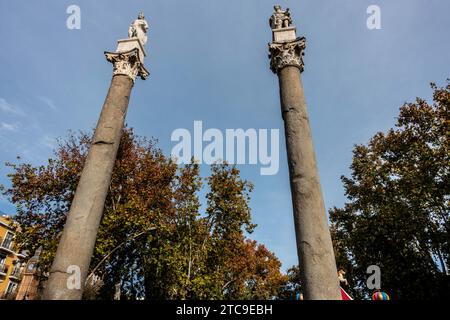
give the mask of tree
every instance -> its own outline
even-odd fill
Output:
[[[238,267],[238,256],[244,252],[244,241],[243,229],[245,228],[247,232],[251,233],[255,227],[251,222],[250,208],[248,207],[249,195],[253,187],[251,183],[239,180],[239,171],[235,168],[230,169],[226,163],[212,166],[212,172],[211,176],[208,180],[210,191],[207,196],[207,223],[210,230],[208,242],[208,257],[205,271],[207,275],[213,279],[211,290],[211,294],[219,299],[235,297],[239,294],[238,286],[239,274],[235,272],[235,268]]]
[[[408,103],[402,106],[395,128],[384,134],[380,132],[374,135],[367,145],[358,145],[354,148],[351,169],[351,177],[341,177],[349,201],[343,208],[330,210],[331,227],[338,265],[346,269],[348,279],[354,284],[351,292],[355,297],[363,297],[373,292],[366,287],[366,268],[371,265],[378,265],[381,270],[381,288],[390,294],[393,299],[425,299],[442,298],[448,294],[449,239],[450,223],[449,217],[450,163],[450,155],[448,141],[449,127],[450,83],[445,88],[439,88],[432,83],[434,104],[429,104],[424,100],[418,98],[415,103]]]
[[[299,266],[293,266],[287,270],[287,276],[286,274],[287,279],[283,287],[279,293],[278,298],[282,300],[296,300],[301,293],[302,295],[302,284],[300,270]]]
[[[100,279],[86,293],[85,298],[120,299],[260,299],[273,297],[284,279],[279,269],[281,264],[277,258],[263,246],[246,238],[243,231],[251,232],[255,226],[251,222],[249,203],[252,184],[241,179],[239,170],[225,163],[213,165],[208,180],[207,205],[206,212],[202,212],[198,194],[204,185],[196,162],[183,166],[178,166],[162,154],[154,141],[136,136],[132,129],[126,128],[122,136],[90,269],[89,284],[94,279]],[[44,274],[49,270],[81,172],[93,134],[71,133],[67,139],[61,140],[53,158],[48,160],[48,164],[36,167],[26,163],[8,164],[12,171],[10,175],[11,187],[3,188],[3,192],[17,207],[16,221],[21,225],[22,230],[16,240],[23,248],[32,252],[41,245],[44,249],[40,263]]]

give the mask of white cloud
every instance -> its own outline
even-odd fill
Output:
[[[2,122],[0,124],[0,130],[13,131],[18,131],[16,130],[20,127],[19,126],[18,124],[14,124]]]
[[[26,115],[25,114],[20,108],[9,103],[3,98],[0,97],[0,111],[11,114],[22,116]]]

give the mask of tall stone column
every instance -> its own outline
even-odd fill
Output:
[[[115,53],[105,52],[107,60],[113,63],[113,75],[110,87],[100,115],[93,139],[67,219],[50,272],[43,299],[50,300],[80,300],[82,296],[88,271],[96,240],[98,230],[104,209],[104,205],[110,184],[113,169],[120,141],[133,84],[138,75],[144,80],[149,76],[144,64],[147,24],[142,14],[130,27],[129,39],[118,40],[118,47]]]
[[[305,37],[297,38],[295,27],[291,25],[292,21],[289,10],[283,11],[280,6],[275,6],[275,12],[270,19],[273,35],[273,40],[269,45],[271,70],[279,76],[279,84],[282,116],[285,124],[285,133],[293,208],[297,247],[299,262],[304,288],[304,298],[310,300],[340,300],[341,298],[334,254],[321,189],[305,99],[301,79],[301,73],[304,69],[303,56],[306,45]]]

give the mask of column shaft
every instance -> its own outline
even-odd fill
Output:
[[[128,76],[119,74],[113,77],[95,132],[93,139],[69,213],[50,273],[43,298],[51,300],[76,300],[81,299],[91,259],[95,245],[97,233],[103,212],[105,200],[109,189],[112,173],[120,141],[133,84],[133,80]],[[67,269],[71,266],[79,267],[81,272],[81,285],[80,289],[69,288],[68,281],[73,284],[74,274],[68,274],[74,269]]]
[[[299,67],[293,66],[286,66],[278,70],[281,105],[285,128],[285,132],[293,207],[297,247],[304,288],[305,299],[314,300],[341,300],[334,254],[321,189],[305,100]]]

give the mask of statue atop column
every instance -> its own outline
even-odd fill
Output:
[[[129,28],[128,33],[128,37],[131,38],[137,37],[141,42],[144,46],[147,42],[147,31],[149,28],[149,26],[146,20],[143,12],[140,12],[137,19],[133,21]]]
[[[269,45],[269,50],[270,52],[269,57],[271,61],[271,69],[274,73],[278,73],[278,71],[287,66],[295,66],[299,68],[301,73],[303,72],[304,66],[303,59],[304,51],[306,47],[306,39],[303,37],[297,37],[296,32],[296,28],[293,24],[291,13],[289,9],[283,10],[280,5],[274,5],[274,12],[269,20],[272,31],[273,41]]]
[[[149,27],[143,12],[140,12],[136,20],[132,22],[128,29],[128,38],[118,40],[118,45],[115,52],[105,52],[106,58],[109,61],[114,64],[113,74],[118,75],[120,74],[129,76],[134,82],[136,77],[138,75],[144,80],[148,77],[149,73],[144,66],[144,61],[146,54],[145,46],[148,39],[147,34]]]
[[[276,5],[275,4],[274,9],[275,10],[270,19],[269,22],[272,29],[279,29],[291,27],[292,21],[291,15],[288,7],[286,10],[282,10],[281,5]]]

